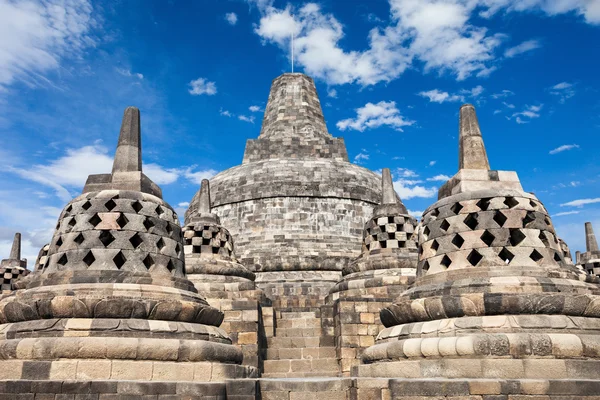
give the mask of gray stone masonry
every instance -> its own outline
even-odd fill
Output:
[[[460,108],[459,117],[459,170],[466,169],[476,169],[489,170],[490,168],[474,106],[470,104],[465,104]]]
[[[18,279],[28,275],[30,271],[26,269],[27,265],[27,259],[21,259],[21,233],[15,233],[9,257],[0,261],[0,274],[2,274],[2,282],[0,288],[1,292],[9,292],[14,290],[14,284]]]

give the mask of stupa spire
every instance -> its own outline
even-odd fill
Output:
[[[459,169],[480,169],[489,170],[490,168],[475,109],[473,105],[469,104],[465,104],[460,108],[459,127]]]
[[[124,112],[116,151],[113,164],[112,173],[121,172],[133,172],[142,171],[141,140],[141,135],[140,112],[138,108],[134,107],[127,107]]]
[[[598,245],[593,229],[591,222],[586,222],[585,224],[586,242],[586,251],[589,252],[595,252],[599,251]]]
[[[382,204],[395,204],[399,202],[393,187],[393,183],[391,173],[389,168],[384,168],[382,171]]]
[[[21,258],[21,233],[15,233],[15,234],[10,254],[9,259],[14,260],[20,260]]]
[[[200,195],[199,202],[199,206],[198,211],[201,213],[211,213],[210,185],[208,179],[203,179],[201,183]]]

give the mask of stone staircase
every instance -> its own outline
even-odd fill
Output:
[[[280,311],[280,318],[276,319],[275,337],[267,338],[267,354],[264,363],[264,370],[262,377],[273,378],[330,377],[337,377],[340,372],[339,364],[336,355],[334,337],[323,334],[321,324],[320,311]]]

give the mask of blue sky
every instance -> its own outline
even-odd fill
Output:
[[[295,35],[295,71],[307,73],[315,79],[330,134],[344,137],[351,160],[375,171],[387,166],[393,170],[396,189],[410,210],[418,213],[435,201],[438,187],[457,170],[458,108],[465,101],[476,105],[492,169],[517,171],[525,190],[534,192],[548,208],[558,232],[574,251],[584,249],[584,221],[592,221],[600,232],[600,169],[599,160],[600,106],[598,69],[600,49],[600,0],[324,0],[315,2],[268,0],[237,0],[90,2],[83,0],[22,1],[0,0],[0,257],[7,257],[14,230],[24,233],[24,255],[33,262],[39,248],[50,239],[59,212],[69,199],[79,194],[88,174],[109,172],[124,107],[132,105],[141,108],[145,172],[162,187],[165,199],[182,213],[203,179],[241,162],[246,139],[257,138],[271,80],[290,69],[290,36]]]

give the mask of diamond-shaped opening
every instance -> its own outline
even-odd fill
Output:
[[[99,240],[101,241],[104,246],[104,247],[108,247],[115,239],[113,235],[107,230],[102,230],[99,236]]]
[[[194,254],[198,254],[201,253],[201,246],[193,246],[192,251]]]
[[[543,259],[543,258],[542,254],[538,252],[538,251],[534,249],[531,253],[529,257],[534,261],[537,262]]]
[[[213,254],[218,254],[219,252],[219,247],[212,247],[211,249]],[[385,242],[382,242],[382,248],[386,248]]]
[[[179,243],[177,243],[175,249],[175,251],[178,256],[180,255],[181,247]]]
[[[528,224],[536,220],[535,213],[532,211],[528,211],[524,218],[523,219],[523,227],[527,227]]]
[[[152,267],[155,263],[154,259],[150,256],[152,255],[147,255],[143,261],[143,263],[148,270]]]
[[[503,248],[498,255],[504,262],[505,264],[509,264],[512,260],[514,258],[514,254],[513,254],[508,250],[505,248]]]
[[[135,250],[136,249],[143,243],[143,239],[141,237],[138,233],[135,233],[129,240]]]
[[[433,250],[437,251],[439,247],[439,242],[438,244],[437,240],[433,240],[431,247]]]
[[[492,245],[493,241],[495,240],[495,236],[487,230],[486,229],[480,238],[488,247]]]
[[[162,238],[158,238],[160,239],[157,241],[156,245],[159,250],[159,251],[163,249],[165,246],[165,244]]]
[[[132,207],[136,213],[140,213],[139,212],[143,207],[143,205],[137,200],[132,203]]]
[[[149,230],[156,225],[154,223],[149,217],[146,217],[143,223],[144,227],[148,230]]]
[[[56,263],[62,266],[66,265],[68,261],[66,254],[63,254],[59,259]]]
[[[554,256],[554,260],[558,262],[560,262],[562,260],[561,257],[558,252],[555,252]]]
[[[422,270],[424,271],[428,271],[429,267],[430,267],[428,261],[425,261],[422,266]]]
[[[108,211],[112,211],[117,205],[116,202],[112,199],[111,199],[105,203],[105,206]]]
[[[442,231],[447,231],[450,226],[449,222],[447,220],[443,220],[440,226],[440,229],[444,230]]]
[[[172,273],[175,269],[175,268],[174,264],[172,260],[168,260],[170,261],[168,262],[166,267],[168,271]]]
[[[97,213],[90,218],[88,222],[93,226],[96,227],[102,220]]]
[[[116,221],[120,228],[124,228],[127,224],[129,221],[126,216],[122,213],[121,213],[119,217]]]
[[[439,211],[437,208],[435,209],[431,212],[431,216],[433,217],[437,217],[439,215]]]
[[[423,231],[424,236],[427,238],[430,233],[430,229],[426,226]]]
[[[59,236],[59,237],[56,242],[56,245],[59,249],[62,246],[63,242],[62,237]]]
[[[549,247],[549,242],[546,236],[544,231],[540,231],[539,238],[541,240],[545,247]]]
[[[446,255],[445,254],[441,261],[441,264],[446,267],[448,267],[450,266],[452,262],[450,258]]]
[[[96,259],[95,258],[91,250],[90,250],[83,259],[83,261],[88,267],[92,265]]]
[[[504,201],[504,204],[508,206],[509,208],[513,208],[519,204],[519,201],[517,200],[513,197],[506,197]]]
[[[394,223],[394,216],[388,216],[388,223]]]
[[[452,240],[452,242],[456,247],[460,249],[462,245],[463,245],[465,241],[460,234],[456,234]]]
[[[170,235],[172,234],[173,230],[173,228],[172,228],[170,223],[167,223],[166,228],[167,233]]]
[[[81,232],[75,237],[74,242],[77,243],[79,245],[81,245],[84,241],[85,239]]]
[[[68,207],[64,210],[66,214],[67,212],[67,214],[70,213],[72,210],[72,205],[68,205]]]
[[[475,213],[470,213],[464,220],[465,225],[469,227],[471,230],[475,230],[478,225],[477,214]]]
[[[86,201],[82,206],[82,207],[84,210],[88,210],[92,205],[90,201]]]
[[[458,202],[451,207],[451,211],[455,214],[457,215],[464,207]]]
[[[76,225],[76,221],[75,217],[73,217],[69,220],[68,224],[70,227],[74,227]]]
[[[481,209],[479,210],[485,211],[488,209],[490,202],[491,199],[489,198],[482,198],[475,204]]]
[[[472,250],[467,257],[467,261],[473,266],[475,266],[480,262],[483,257],[477,250]]]
[[[124,264],[125,264],[127,260],[123,254],[121,253],[123,252],[118,252],[116,256],[113,259],[114,264],[115,264],[118,269],[121,269]]]
[[[551,226],[551,222],[548,216],[547,217],[546,215],[545,220],[546,225]]]
[[[509,232],[510,232],[510,236],[509,241],[511,246],[516,246],[520,244],[526,237],[526,235],[519,229],[510,229]]]
[[[161,216],[164,212],[163,208],[159,205],[158,205],[155,210],[159,217],[160,216]]]
[[[496,211],[493,218],[496,223],[501,227],[502,227],[508,218],[500,211]]]
[[[530,200],[529,203],[529,205],[533,208],[537,207],[537,203],[532,200]]]

